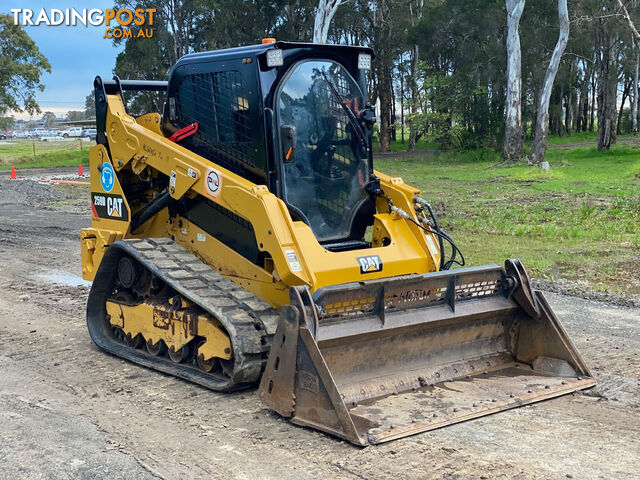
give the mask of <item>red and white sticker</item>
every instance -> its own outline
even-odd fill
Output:
[[[204,179],[204,193],[208,196],[216,200],[219,198],[222,187],[222,175],[217,170],[210,168],[207,172]]]

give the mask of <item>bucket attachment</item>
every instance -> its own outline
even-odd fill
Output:
[[[357,445],[376,444],[591,387],[595,381],[542,294],[531,288],[528,276],[518,259],[506,261],[505,270],[496,265],[368,281],[321,288],[311,296],[307,287],[291,287],[291,303],[283,307],[260,388],[261,398],[274,410],[294,423],[315,428],[346,439]]]

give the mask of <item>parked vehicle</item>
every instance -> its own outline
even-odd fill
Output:
[[[97,135],[97,129],[93,128],[89,128],[91,129],[84,129],[82,133],[82,138],[88,138],[91,140],[95,140]]]
[[[5,133],[1,132],[0,133],[0,140],[5,140],[7,139],[7,135]]]
[[[44,142],[47,141],[61,141],[65,139],[60,135],[57,135],[48,133],[39,137],[39,140]]]
[[[29,136],[33,138],[39,138],[44,135],[48,134],[48,129],[42,128],[37,128],[33,130],[32,130]]]
[[[82,127],[70,127],[63,131],[62,130],[62,135],[64,138],[75,137],[81,137],[83,131]]]

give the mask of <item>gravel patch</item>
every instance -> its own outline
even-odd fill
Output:
[[[38,206],[52,202],[66,200],[70,198],[68,194],[57,189],[52,185],[47,183],[43,183],[30,179],[20,179],[14,180],[0,179],[0,205],[8,205],[12,204],[17,205],[26,204],[32,206]]]
[[[584,287],[581,283],[564,280],[556,282],[544,279],[532,279],[532,284],[534,288],[545,291],[575,297],[601,302],[608,304],[632,308],[640,308],[640,298],[637,296],[622,296],[611,293],[591,290]]]

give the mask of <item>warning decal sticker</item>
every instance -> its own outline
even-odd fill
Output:
[[[293,250],[285,250],[285,252],[284,252],[292,272],[298,272],[302,271],[302,269],[295,251]]]
[[[109,162],[104,162],[101,169],[100,178],[101,186],[105,192],[110,192],[114,186],[115,180],[115,173],[113,168]]]
[[[204,192],[207,196],[212,198],[216,200],[219,198],[222,186],[222,175],[217,170],[210,168],[206,173],[204,180]]]

